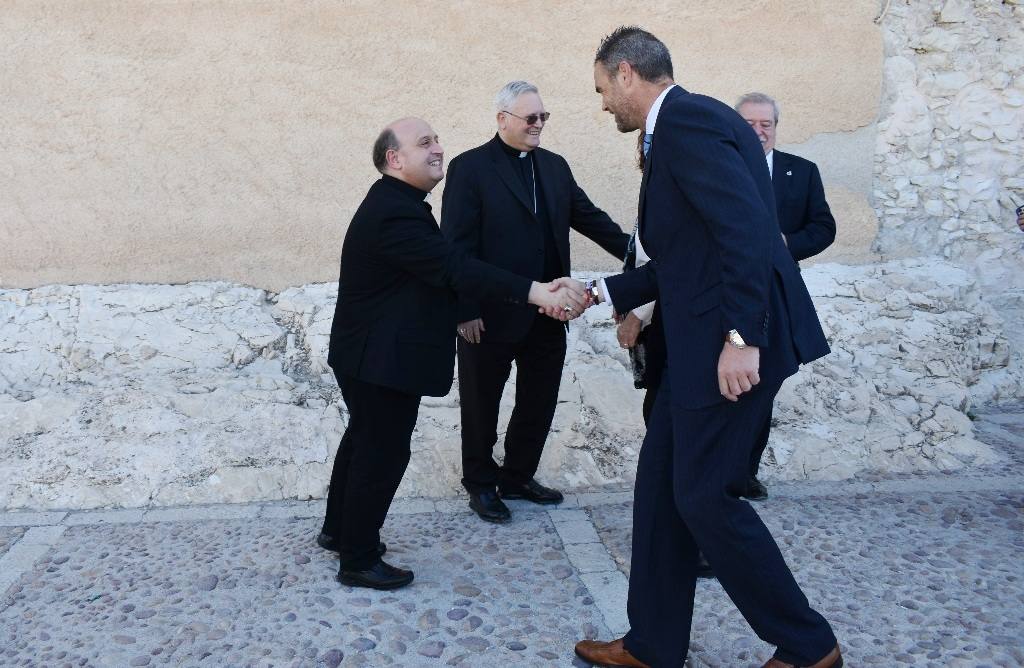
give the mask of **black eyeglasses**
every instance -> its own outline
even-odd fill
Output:
[[[518,115],[506,110],[502,112],[525,121],[529,125],[535,125],[539,119],[542,123],[546,123],[550,117],[550,113],[545,111],[539,114],[530,114],[524,117]]]

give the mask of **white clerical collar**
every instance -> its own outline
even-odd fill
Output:
[[[645,134],[653,134],[655,128],[656,120],[663,102],[669,91],[676,87],[676,85],[672,84],[664,89],[654,102],[648,114],[646,119]]]

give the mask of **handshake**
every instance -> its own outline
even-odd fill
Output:
[[[584,283],[566,276],[547,283],[534,282],[531,286],[528,298],[529,303],[538,307],[539,312],[553,318],[564,322],[579,317],[590,306],[595,303],[587,292]]]

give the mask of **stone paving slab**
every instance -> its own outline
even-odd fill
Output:
[[[27,528],[17,526],[13,527],[0,527],[0,556],[4,555],[12,546],[20,540],[27,530]]]
[[[887,494],[771,500],[754,505],[773,533],[797,579],[814,606],[832,622],[850,666],[1024,666],[1024,491],[1003,493],[941,494]],[[772,651],[752,633],[716,580],[703,580],[698,584],[692,639],[693,665],[753,666]],[[625,575],[629,572],[632,504],[595,506],[591,511],[597,531]]]
[[[418,577],[412,587],[388,593],[343,587],[334,580],[338,560],[313,546],[320,519],[273,518],[73,525],[0,599],[0,665],[49,665],[388,666],[571,666],[573,643],[581,637],[605,636],[608,632],[590,594],[566,557],[554,525],[544,512],[531,512],[504,526],[486,525],[469,514],[401,514],[390,517],[384,531],[391,562],[413,568]]]

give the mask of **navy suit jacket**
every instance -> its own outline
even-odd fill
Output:
[[[456,248],[470,256],[537,281],[543,280],[545,227],[533,212],[532,199],[521,179],[516,175],[497,135],[485,144],[462,153],[451,161],[448,167],[441,219],[441,230]],[[537,147],[533,153],[546,209],[561,265],[560,277],[571,275],[569,233],[570,227],[589,238],[620,260],[624,257],[629,237],[605,212],[595,206],[575,181],[568,164],[561,155]],[[484,342],[517,342],[525,338],[538,312],[534,307],[492,301],[482,302],[471,294],[459,293],[459,323],[482,317],[486,329],[483,335]]]
[[[652,261],[637,270],[607,278],[607,287],[616,309],[622,313],[657,298],[661,307],[673,403],[683,408],[700,408],[724,401],[717,382],[717,365],[728,330],[737,329],[748,344],[760,347],[760,382],[770,385],[781,382],[803,364],[830,352],[808,292],[780,233],[771,181],[762,148],[753,130],[733,109],[714,99],[675,88],[668,93],[660,109],[645,166],[639,201],[640,238]]]
[[[503,300],[512,304],[526,304],[531,280],[457,253],[443,237],[428,205],[423,200],[425,193],[386,175],[372,185],[350,223],[342,249],[338,297],[331,331],[328,362],[337,373],[414,395],[445,396],[453,384],[456,337],[456,292],[477,298]]]
[[[836,235],[836,224],[825,197],[822,181],[818,168],[813,162],[792,154],[774,150],[772,179],[780,229],[786,237],[787,246],[795,261],[800,261],[820,253],[833,243]]]

